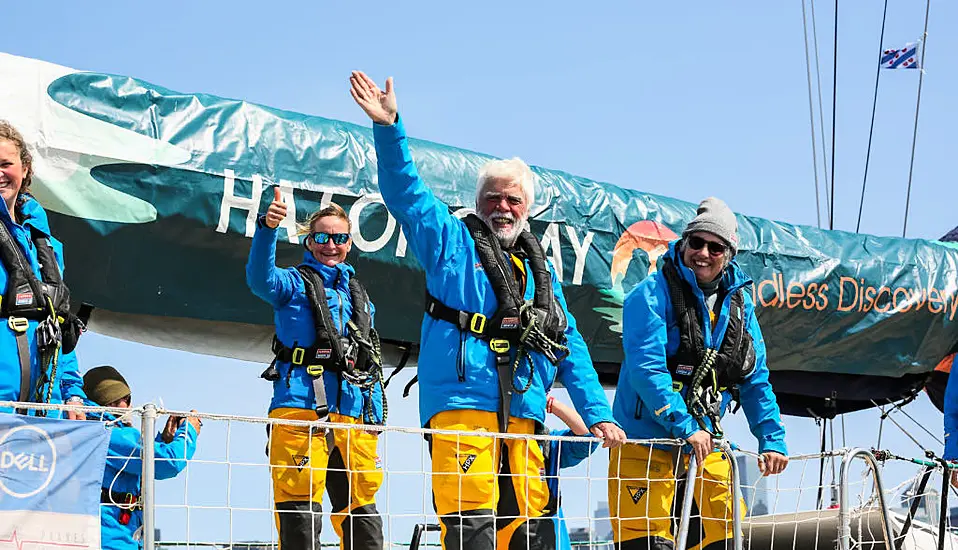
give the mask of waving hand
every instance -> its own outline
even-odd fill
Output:
[[[387,78],[385,84],[385,91],[381,90],[370,77],[360,71],[353,71],[350,77],[350,93],[356,102],[370,118],[373,122],[387,126],[393,124],[396,120],[398,110],[392,77]]]

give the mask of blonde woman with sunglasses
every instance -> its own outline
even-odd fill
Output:
[[[269,418],[285,420],[318,420],[357,425],[382,425],[385,421],[381,368],[376,332],[371,326],[375,310],[346,257],[352,246],[351,223],[343,208],[334,203],[313,213],[303,227],[305,252],[301,265],[279,269],[275,264],[277,229],[288,212],[277,187],[271,204],[256,226],[247,267],[247,282],[252,292],[273,307],[276,332],[273,344],[274,361],[262,376],[274,384]],[[382,522],[374,501],[383,478],[377,455],[378,431],[357,429],[320,431],[307,427],[273,424],[268,449],[270,459],[279,543],[282,550],[311,550],[319,546],[323,492],[327,491],[332,506],[330,520],[344,548],[382,549],[383,545]]]

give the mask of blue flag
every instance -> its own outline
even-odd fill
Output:
[[[881,67],[888,69],[914,69],[919,68],[917,53],[918,43],[909,43],[900,49],[896,49],[884,50],[881,57]]]
[[[110,433],[103,423],[61,420],[0,413],[0,545],[6,543],[11,548],[32,548],[100,549],[100,523],[99,518],[100,492]]]

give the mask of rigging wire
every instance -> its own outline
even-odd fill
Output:
[[[895,419],[890,416],[891,410],[889,413],[884,415],[884,417],[891,421],[895,426],[899,428],[905,436],[909,438],[916,446],[924,452],[928,450],[895,420]],[[879,407],[878,403],[874,400],[870,400],[874,406]]]
[[[876,63],[876,73],[871,118],[863,179],[859,210],[856,226],[856,234],[860,231],[869,165],[875,120],[880,76],[882,69],[880,62],[884,40],[884,35],[886,24],[888,0],[885,0],[883,14],[879,43],[879,63]]]
[[[806,1],[802,0],[803,22],[803,35],[805,47],[805,55],[807,74],[810,124],[812,146],[816,212],[817,227],[821,229],[821,217],[820,194],[819,175],[817,165],[818,157],[815,130],[813,95],[812,85],[811,64],[809,51]]]
[[[905,411],[901,406],[896,406],[889,412],[893,412],[897,409],[898,412],[902,414],[910,420],[920,428],[930,437],[937,443],[943,446],[944,442],[938,438],[938,437]]]
[[[830,203],[831,207],[829,219],[829,229],[834,230],[835,198],[835,160],[836,138],[836,120],[837,98],[837,68],[838,46],[839,6],[839,0],[835,0],[834,25],[833,52],[833,73],[832,116],[831,121],[832,125],[831,146],[831,194]]]
[[[819,45],[817,34],[817,27],[815,13],[815,0],[809,0],[815,57],[815,64],[819,118],[819,127],[822,146],[822,150],[823,174],[826,198],[827,199],[828,188],[830,179],[828,173],[828,161],[825,149],[827,142],[825,138],[823,106]],[[826,213],[826,217],[830,217],[831,206],[826,199],[825,203]]]
[[[930,8],[930,0],[926,0],[926,9],[924,23],[924,29],[920,43],[921,51],[921,56],[919,64],[919,80],[914,121],[913,135],[909,168],[909,173],[907,187],[905,211],[902,234],[902,239],[906,236],[911,193],[917,133],[923,77],[925,73],[925,67],[924,63],[926,50],[927,33]]]
[[[878,407],[881,412],[877,440],[876,448],[881,449],[881,444],[883,429],[884,422],[886,414],[884,407],[880,406]]]

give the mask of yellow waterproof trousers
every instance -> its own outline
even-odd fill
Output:
[[[357,429],[333,430],[333,448],[329,450],[326,434],[311,427],[275,424],[271,429],[269,452],[280,550],[312,550],[319,547],[319,537],[322,525],[321,509],[323,492],[327,490],[332,507],[331,522],[340,540],[341,549],[381,549],[383,545],[382,522],[375,504],[375,495],[382,484],[383,474],[377,458],[378,433]],[[318,419],[314,410],[295,408],[278,408],[270,412],[269,418],[314,421]],[[329,422],[362,425],[360,419],[331,413]]]
[[[613,538],[618,550],[673,550],[675,526],[673,520],[680,510],[675,497],[678,491],[680,500],[685,481],[678,483],[675,475],[680,460],[671,447],[653,448],[645,445],[627,444],[610,452],[608,488]],[[728,458],[723,452],[714,452],[707,457],[696,481],[687,547],[696,550],[714,550],[731,548],[732,520],[731,472]],[[688,455],[682,455],[682,471],[688,466]],[[746,504],[740,501],[743,518]]]
[[[473,549],[478,550],[555,548],[555,528],[551,516],[555,513],[556,503],[551,501],[545,478],[544,457],[538,441],[527,439],[495,439],[491,434],[498,431],[497,413],[474,410],[451,410],[438,413],[430,420],[429,428],[470,432],[489,432],[490,436],[439,434],[431,435],[430,449],[432,457],[432,487],[435,508],[440,519],[443,548],[447,550]],[[510,418],[507,433],[532,435],[535,431],[535,420]]]

